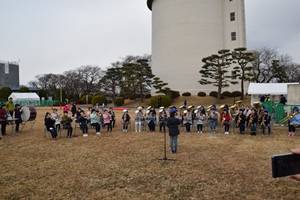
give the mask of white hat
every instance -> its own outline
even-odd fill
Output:
[[[189,110],[184,110],[183,114],[184,113],[185,115],[188,111]]]
[[[136,110],[135,113],[139,113],[139,110]]]
[[[147,114],[150,113],[150,110],[147,110],[146,114],[147,112]]]
[[[163,110],[164,109],[160,109],[159,112],[162,112]]]
[[[198,111],[199,110],[195,110],[194,113],[197,113]]]
[[[123,112],[127,112],[127,109],[124,109]]]

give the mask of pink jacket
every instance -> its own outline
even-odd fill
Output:
[[[110,123],[110,115],[105,113],[103,115],[103,120],[104,124]]]

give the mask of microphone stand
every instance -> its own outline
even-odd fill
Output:
[[[176,161],[175,159],[171,159],[167,158],[166,153],[166,133],[165,120],[163,121],[164,135],[164,157],[162,158],[157,159],[159,160],[163,160],[162,164],[161,165],[163,166],[167,160]]]

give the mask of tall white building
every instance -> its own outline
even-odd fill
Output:
[[[170,88],[182,92],[190,92],[195,95],[200,91],[208,93],[212,91],[217,91],[217,88],[211,85],[200,85],[198,82],[201,78],[200,70],[203,65],[202,58],[215,54],[222,49],[228,49],[232,50],[235,48],[246,47],[246,34],[244,0],[147,0],[147,4],[152,13],[152,69],[154,74],[167,83]],[[240,91],[240,84],[236,85],[231,85],[227,88],[222,91]]]

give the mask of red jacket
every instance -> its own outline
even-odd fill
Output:
[[[0,109],[0,120],[6,120],[7,118],[7,113],[5,109]]]
[[[220,121],[223,122],[223,118],[225,118],[225,122],[229,122],[230,120],[230,115],[228,114],[227,113],[225,117],[224,114],[221,114],[220,117]]]

